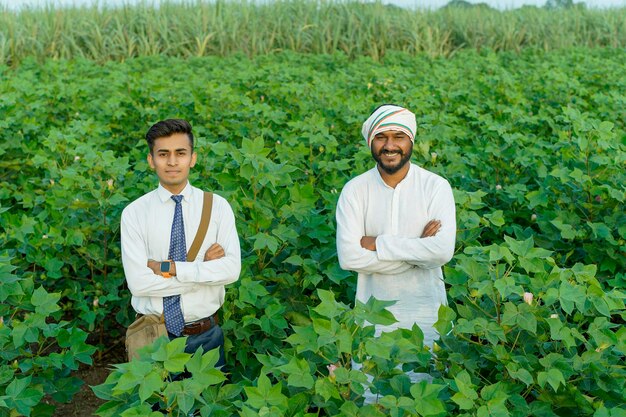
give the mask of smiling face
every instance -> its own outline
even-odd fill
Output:
[[[170,136],[155,139],[152,152],[147,155],[148,162],[151,168],[154,169],[162,186],[173,194],[178,194],[183,190],[187,183],[190,170],[196,163],[196,154],[192,148],[190,139],[186,133],[175,133]]]
[[[385,173],[391,175],[395,174],[405,169],[408,169],[408,163],[412,154],[413,143],[406,133],[398,131],[389,130],[376,134],[372,140],[371,147],[371,152],[373,157],[378,164],[378,167]]]

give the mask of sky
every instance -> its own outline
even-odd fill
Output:
[[[101,5],[113,6],[127,4],[139,3],[146,0],[0,0],[0,9],[7,7],[12,10],[17,10],[25,5],[40,7],[48,4],[52,4],[56,6],[81,5],[90,5],[96,2]],[[519,7],[525,5],[543,6],[547,0],[468,0],[469,2],[474,3],[484,2],[495,8],[502,9],[510,9]],[[449,0],[383,0],[383,3],[387,3],[414,8],[437,8],[446,4]],[[600,8],[611,7],[626,7],[626,0],[583,0],[588,7]],[[147,3],[159,3],[159,0],[148,0]],[[576,3],[582,0],[573,0]]]

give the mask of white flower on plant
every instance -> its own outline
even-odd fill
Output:
[[[436,161],[438,154],[436,152],[432,152],[431,155],[431,161],[434,162]]]
[[[531,221],[536,221],[537,219],[537,215],[533,213],[531,216]]]
[[[525,292],[523,296],[524,302],[528,304],[528,305],[532,305],[533,299],[533,293],[529,292]]]
[[[498,184],[495,186],[496,190],[501,190],[502,188],[503,187],[499,184]]]
[[[278,139],[276,142],[277,145],[280,145],[281,143],[280,139],[279,141]]]
[[[80,156],[75,156],[74,159],[74,161],[79,161],[81,159]]]
[[[558,317],[559,319],[558,314],[552,314],[551,313],[550,318],[554,319],[558,319]]]
[[[55,184],[55,180],[54,179],[50,179],[49,181],[51,185],[54,185]]]
[[[107,179],[107,185],[110,190],[112,190],[113,189],[114,181],[113,179],[109,179],[108,181]]]
[[[335,364],[329,364],[331,365],[327,365],[327,368],[329,373],[329,377],[332,381],[333,380],[337,377],[336,376],[334,372],[340,367]]]
[[[48,235],[47,234],[43,234],[45,235],[42,235],[42,239],[48,239]]]
[[[99,305],[99,298],[97,297],[96,298],[95,297],[93,301],[93,305],[96,309]]]

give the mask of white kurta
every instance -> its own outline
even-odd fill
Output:
[[[407,175],[395,188],[386,185],[376,167],[348,182],[341,193],[336,211],[338,259],[342,268],[358,272],[356,299],[364,303],[372,296],[380,300],[392,300],[397,302],[388,308],[399,322],[390,326],[377,328],[377,332],[392,330],[396,328],[411,328],[414,323],[419,325],[425,336],[424,344],[431,345],[438,336],[433,327],[441,304],[447,304],[441,266],[450,260],[454,252],[456,229],[455,205],[451,187],[445,179],[412,163]],[[425,225],[431,220],[441,220],[441,228],[434,237],[420,238]],[[361,247],[360,241],[363,236],[375,236],[377,251],[370,251]]]

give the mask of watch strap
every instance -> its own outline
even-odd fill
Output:
[[[171,272],[172,266],[171,268],[172,262],[171,260],[161,261],[161,273],[164,278],[170,278],[172,277]],[[169,268],[168,271],[163,271],[162,267],[163,263],[167,263],[169,264]]]

